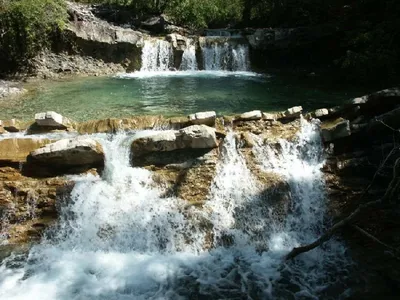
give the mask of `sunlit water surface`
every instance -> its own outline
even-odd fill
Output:
[[[0,103],[0,119],[18,118],[27,120],[32,118],[36,112],[53,110],[79,121],[112,117],[126,117],[134,115],[154,115],[161,114],[166,116],[183,115],[195,112],[212,110],[220,114],[226,114],[239,113],[256,109],[267,111],[277,111],[301,104],[305,110],[334,106],[352,97],[359,96],[360,92],[355,88],[332,86],[321,84],[314,78],[302,79],[294,76],[263,74],[248,72],[202,71],[186,71],[168,72],[139,72],[111,77],[95,77],[37,83],[29,85],[33,90],[25,99],[11,103]]]

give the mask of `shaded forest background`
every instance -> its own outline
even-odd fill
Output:
[[[97,4],[114,11],[128,13],[133,22],[143,20],[151,16],[164,14],[176,24],[195,30],[205,28],[254,28],[277,27],[286,28],[291,27],[314,26],[329,23],[337,24],[346,29],[343,34],[333,42],[340,46],[334,49],[342,49],[336,53],[329,53],[338,78],[353,82],[395,82],[399,78],[400,22],[400,1],[395,0],[229,0],[81,0],[76,2]],[[22,66],[44,48],[48,47],[56,33],[61,33],[68,19],[65,0],[0,0],[0,61],[6,62],[11,66]]]

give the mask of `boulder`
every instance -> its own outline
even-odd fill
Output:
[[[43,112],[35,114],[35,120],[38,126],[51,127],[63,129],[66,129],[72,125],[72,123],[68,118],[64,117],[60,114],[57,113],[53,111],[49,111],[47,112]]]
[[[206,112],[201,112],[189,115],[189,119],[191,124],[196,125],[200,125],[202,124],[210,126],[215,126],[216,116],[216,115],[215,111],[208,111]]]
[[[188,44],[188,38],[179,34],[178,34],[172,33],[174,34],[168,34],[166,37],[167,41],[169,41],[172,45],[174,49],[178,50],[183,51],[187,48]]]
[[[327,127],[325,123],[322,126],[322,130],[321,132],[324,142],[330,142],[337,139],[349,136],[351,135],[350,122],[347,120],[340,119],[342,120],[339,120],[333,124],[329,124]]]
[[[291,108],[290,108],[283,112],[283,116],[280,118],[284,119],[288,119],[299,118],[301,114],[303,109],[302,106],[296,106]]]
[[[311,115],[313,116],[311,117],[317,118],[321,118],[321,117],[329,115],[329,113],[328,109],[324,108],[320,109],[318,109],[314,111]]]
[[[234,119],[236,120],[243,121],[247,121],[258,120],[262,119],[263,115],[261,111],[259,110],[255,110],[253,111],[247,112],[242,114],[236,118]]]
[[[50,167],[57,167],[88,166],[98,166],[104,164],[104,153],[101,145],[96,141],[90,138],[84,137],[79,137],[72,139],[64,139],[45,146],[30,153],[28,160],[40,164],[44,164]]]
[[[180,130],[177,139],[182,144],[181,148],[201,149],[208,148],[214,148],[218,146],[216,136],[215,129],[212,128],[205,125],[193,125]]]
[[[178,130],[171,130],[162,132],[134,140],[131,147],[132,155],[136,157],[153,152],[168,152],[181,149],[203,149],[214,148],[218,145],[216,137],[215,129],[204,125],[193,125],[177,131]]]
[[[141,28],[142,28],[149,31],[153,33],[163,33],[165,30],[166,22],[164,16],[160,15],[162,16],[158,16],[152,17],[142,22],[141,23]]]

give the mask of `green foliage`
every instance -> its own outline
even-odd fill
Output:
[[[348,50],[345,55],[335,62],[342,68],[342,72],[347,80],[354,82],[356,81],[365,83],[373,81],[385,84],[391,78],[395,78],[399,76],[400,30],[400,3],[396,0],[388,0],[384,3],[377,0],[363,0],[350,16],[352,24],[357,17],[358,23],[345,39],[345,45]]]
[[[63,28],[67,16],[65,4],[64,0],[3,0],[0,3],[0,61],[6,62],[10,64],[18,65],[23,64],[49,43],[51,34],[56,30]]]
[[[230,23],[236,23],[241,20],[243,8],[243,0],[205,0],[201,1],[195,0],[171,0],[166,7],[166,13],[174,19],[179,24],[185,24],[191,27],[196,28],[208,27],[214,25],[225,26]]]

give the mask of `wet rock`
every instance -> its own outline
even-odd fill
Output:
[[[62,129],[66,129],[72,125],[72,122],[67,118],[53,111],[49,111],[47,112],[43,112],[35,114],[35,120],[37,124],[37,125],[47,127],[54,127]]]
[[[351,134],[350,123],[348,120],[346,120],[340,119],[335,122],[329,124],[323,123],[321,132],[324,142],[328,142],[352,135]]]
[[[21,124],[19,120],[16,119],[13,119],[9,120],[3,121],[3,127],[6,131],[11,132],[18,132],[22,130]]]
[[[210,126],[215,126],[216,116],[216,115],[215,111],[209,111],[207,112],[201,112],[189,115],[189,119],[192,124],[195,125],[200,125],[202,124]]]
[[[209,148],[214,148],[218,146],[218,143],[216,138],[215,129],[204,125],[193,125],[180,130],[178,137],[178,142],[182,143],[184,148],[198,149]]]
[[[76,125],[77,131],[81,134],[106,133],[115,133],[119,131],[140,130],[168,127],[168,121],[161,116],[133,116],[135,117],[119,119],[115,118],[111,118],[99,120],[93,120],[80,123]]]
[[[28,158],[28,163],[44,166],[48,169],[58,171],[69,170],[74,167],[83,166],[83,168],[79,169],[79,173],[97,166],[104,166],[104,153],[101,145],[96,141],[90,138],[84,137],[79,137],[72,139],[64,139],[51,144],[49,144],[41,148],[31,152]]]
[[[320,109],[318,109],[314,111],[311,115],[313,118],[319,118],[329,115],[329,113],[328,109],[324,108]]]
[[[256,143],[251,133],[247,132],[243,132],[240,137],[243,145],[243,147],[253,148]]]
[[[187,48],[188,44],[188,40],[186,37],[179,34],[168,34],[166,37],[167,40],[172,44],[173,48],[180,51],[184,51]]]
[[[57,216],[56,204],[61,195],[68,194],[73,187],[73,183],[65,178],[59,177],[48,179],[37,179],[23,176],[17,169],[9,167],[0,167],[0,227],[3,232],[7,232],[8,236],[7,242],[10,244],[22,244],[41,237],[37,229],[41,227],[42,229],[56,220]]]
[[[303,109],[302,106],[298,106],[290,108],[283,112],[283,115],[278,119],[290,119],[299,118],[301,114]]]
[[[247,112],[242,114],[236,118],[234,119],[236,120],[243,121],[247,121],[258,120],[262,119],[263,116],[261,111],[257,110],[255,110],[253,111]]]
[[[191,123],[187,117],[173,117],[169,119],[168,120],[168,124],[167,128],[177,130],[191,125]]]
[[[51,140],[47,139],[19,139],[13,138],[11,139],[6,139],[0,140],[0,164],[5,165],[17,163],[21,163],[26,162],[27,157],[29,153],[46,145],[52,142]]]
[[[265,120],[270,121],[276,121],[278,117],[278,114],[270,113],[263,113],[262,116],[264,117],[261,117]]]
[[[193,125],[177,131],[173,130],[163,132],[146,137],[135,140],[132,144],[132,154],[135,156],[139,156],[151,152],[160,152],[171,151],[181,149],[196,149],[213,148],[217,147],[217,141],[215,131],[215,129],[204,125]]]

